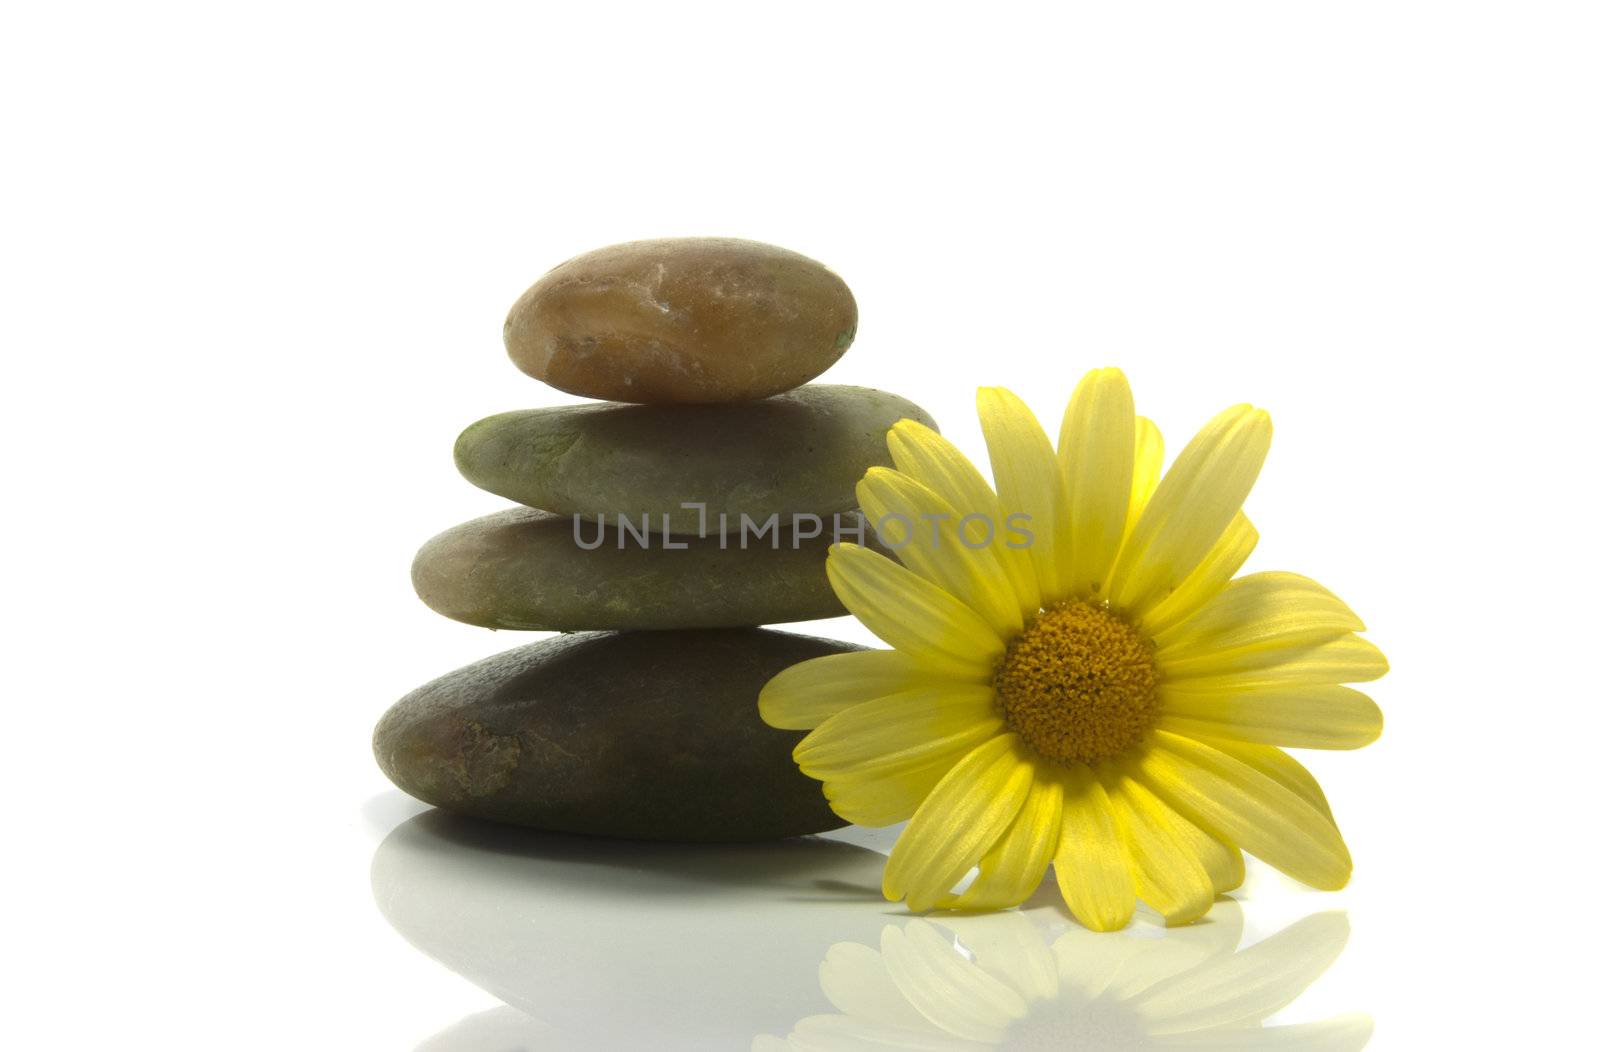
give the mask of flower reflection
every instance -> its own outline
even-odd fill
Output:
[[[1363,1048],[1373,1028],[1368,1016],[1352,1015],[1293,1025],[1263,1026],[1265,1020],[1295,1000],[1340,955],[1348,936],[1348,922],[1341,912],[1316,913],[1241,951],[1242,915],[1236,903],[1223,900],[1206,923],[1149,937],[1130,932],[1108,937],[1073,927],[1052,942],[1026,913],[946,917],[884,926],[877,948],[849,941],[832,945],[819,969],[822,991],[837,1013],[803,1018],[785,1038],[758,1036],[753,1052],[909,1049],[954,1050],[993,1048],[1127,1050],[1180,1048],[1241,1050],[1288,1049],[1341,1052]]]

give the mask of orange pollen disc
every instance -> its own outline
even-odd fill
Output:
[[[1153,644],[1105,606],[1076,600],[1058,604],[1042,612],[1008,647],[994,680],[998,707],[1008,726],[1041,755],[1060,764],[1093,764],[1117,756],[1143,741],[1156,722],[1158,673]]]

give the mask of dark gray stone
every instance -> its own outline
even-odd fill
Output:
[[[756,704],[762,686],[776,673],[800,660],[858,649],[850,644],[776,631],[744,630],[583,633],[557,637],[495,655],[439,678],[401,699],[379,720],[373,746],[382,771],[401,789],[429,804],[476,817],[552,831],[654,840],[731,842],[775,839],[824,831],[844,824],[828,807],[818,783],[800,774],[790,755],[803,732],[777,730],[762,723]]]

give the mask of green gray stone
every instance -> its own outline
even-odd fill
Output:
[[[843,643],[766,629],[585,633],[556,637],[502,653],[450,673],[406,695],[382,717],[373,736],[379,766],[399,788],[428,803],[461,814],[552,831],[653,840],[732,842],[775,839],[824,831],[845,824],[828,807],[818,784],[800,773],[790,755],[802,732],[777,730],[761,722],[756,705],[760,689],[771,676],[798,661],[859,648]]]
[[[662,533],[662,516],[670,516],[672,532],[699,532],[699,514],[681,507],[685,501],[705,503],[707,533],[717,532],[720,512],[735,526],[741,513],[759,522],[775,513],[785,520],[796,514],[828,515],[857,507],[854,488],[869,467],[891,463],[884,435],[902,417],[935,427],[931,417],[907,399],[874,389],[835,385],[810,385],[758,402],[723,405],[579,405],[508,412],[486,418],[466,428],[455,445],[455,461],[462,475],[479,487],[531,507],[613,521],[620,512],[636,523],[649,513],[652,529]]]
[[[481,627],[574,632],[588,628],[730,628],[841,616],[845,610],[826,580],[827,549],[833,538],[830,522],[817,538],[795,540],[793,535],[773,532],[740,548],[734,531],[725,548],[717,537],[641,537],[529,508],[513,508],[448,529],[424,544],[411,565],[411,582],[424,603],[445,617]],[[585,544],[601,543],[593,551],[579,546],[574,528]],[[841,521],[862,522],[858,512]]]
[[[452,619],[489,628],[529,630],[644,629],[737,627],[828,618],[846,613],[825,578],[826,550],[833,539],[831,519],[816,538],[794,540],[793,534],[769,533],[740,547],[738,532],[730,532],[727,548],[718,538],[672,537],[670,542],[683,548],[665,548],[668,538],[628,533],[528,508],[516,508],[460,524],[428,541],[416,555],[411,574],[417,594],[431,609]],[[575,529],[585,545],[601,542],[593,551],[580,546]],[[860,524],[858,513],[841,520]]]

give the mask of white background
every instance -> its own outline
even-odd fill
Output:
[[[8,1047],[409,1048],[497,999],[413,950],[381,919],[367,881],[374,845],[407,811],[369,758],[369,728],[391,701],[422,681],[519,641],[435,617],[412,596],[406,567],[416,546],[442,528],[502,505],[455,476],[449,450],[459,428],[494,411],[570,400],[515,371],[498,342],[505,308],[548,267],[591,247],[647,236],[718,234],[772,241],[825,261],[852,285],[862,309],[858,342],[824,380],[890,388],[925,405],[958,443],[981,456],[971,392],[981,383],[1012,386],[1053,426],[1083,369],[1119,364],[1173,448],[1218,408],[1248,400],[1274,412],[1276,444],[1249,508],[1263,538],[1251,565],[1317,576],[1358,609],[1395,669],[1376,689],[1388,730],[1365,752],[1311,755],[1357,858],[1354,883],[1333,897],[1254,877],[1246,916],[1347,908],[1354,935],[1336,969],[1304,998],[1305,1017],[1356,1009],[1377,1019],[1374,1048],[1442,1047],[1471,1039],[1571,1048],[1591,1038],[1595,564],[1591,497],[1600,261],[1597,20],[1593,5],[1540,3],[843,4],[8,4],[0,26],[5,503],[5,1037]],[[842,619],[816,631],[860,638]]]

